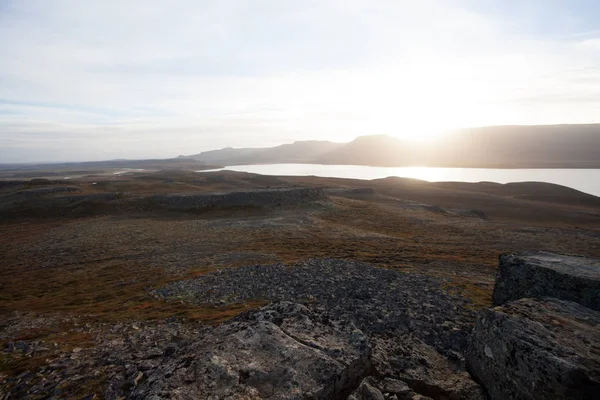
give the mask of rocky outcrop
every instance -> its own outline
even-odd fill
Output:
[[[64,192],[70,192],[77,191],[72,188],[62,188],[50,188],[34,189],[13,194],[8,195],[0,198],[0,219],[11,219],[23,217],[54,217],[68,215],[75,216],[102,213],[108,213],[117,209],[120,205],[121,194],[115,193],[97,193],[85,194],[55,195]]]
[[[370,338],[372,356],[373,372],[378,376],[402,381],[416,394],[436,399],[485,400],[486,396],[483,390],[462,367],[462,354],[454,351],[447,351],[447,357],[441,354],[432,347],[428,345],[414,335],[375,335]],[[375,385],[384,393],[392,393],[387,389]],[[414,397],[397,397],[411,399]]]
[[[279,302],[255,311],[251,311],[231,321],[205,332],[184,348],[177,349],[177,354],[161,358],[154,369],[141,373],[131,370],[125,379],[136,384],[127,397],[137,399],[180,399],[203,398],[236,399],[398,399],[424,400],[429,399],[484,400],[485,395],[482,389],[463,368],[460,353],[453,352],[450,360],[413,335],[392,333],[369,335],[357,328],[351,320],[338,318],[329,311],[288,302]],[[112,387],[123,387],[119,382],[113,382]]]
[[[37,188],[15,191],[5,194],[0,194],[0,210],[10,210],[18,208],[37,207],[43,206],[43,203],[51,201],[57,197],[52,195],[64,193],[72,193],[79,192],[80,188],[69,186],[51,186],[49,187]],[[71,196],[63,196],[57,198],[67,198]]]
[[[68,215],[73,216],[100,214],[116,214],[127,211],[140,212],[166,211],[183,212],[204,212],[216,210],[239,209],[266,209],[313,204],[328,200],[325,192],[319,188],[292,188],[257,190],[216,194],[195,193],[189,194],[166,194],[146,196],[132,195],[111,192],[64,195],[59,195],[63,192],[74,192],[77,188],[65,187],[52,187],[46,188],[31,189],[0,196],[0,219],[4,218],[8,219],[22,216],[43,217],[51,217]]]
[[[181,300],[197,304],[223,305],[244,303],[253,299],[300,302],[327,310],[337,319],[351,320],[367,335],[392,332],[398,334],[411,333],[438,351],[462,351],[466,345],[469,332],[475,319],[475,313],[467,308],[466,299],[451,295],[441,287],[441,282],[423,275],[373,267],[367,264],[353,261],[328,259],[312,259],[293,265],[283,264],[261,265],[225,269],[187,280],[173,282],[152,292],[155,296],[168,300]]]
[[[326,313],[315,313],[298,304],[283,302],[243,315],[232,322],[216,328],[206,336],[184,349],[185,356],[168,359],[157,368],[146,375],[142,373],[129,397],[136,399],[190,399],[194,398],[245,399],[305,399],[329,399],[346,397],[352,389],[369,372],[369,349],[366,336],[350,322],[330,320]]]
[[[50,187],[27,189],[9,193],[11,194],[2,196],[2,201],[17,199],[24,199],[54,194],[63,193],[71,193],[80,192],[79,188],[72,186],[50,186]]]
[[[493,296],[493,303],[500,306],[480,312],[465,355],[468,369],[487,391],[491,399],[588,399],[597,398],[600,386],[600,325],[600,260],[541,252],[523,252],[516,254],[505,254],[501,256]]]
[[[597,399],[600,389],[600,313],[573,302],[548,298],[544,299],[523,299],[481,312],[476,323],[466,355],[467,365],[470,371],[486,389],[492,400],[523,399]]]
[[[286,189],[279,189],[257,190],[219,194],[192,194],[188,195],[182,194],[158,195],[152,196],[148,199],[151,203],[170,210],[187,211],[201,209],[219,209],[237,207],[272,207],[296,205],[311,202],[326,200],[327,198],[323,190],[319,188],[288,188]]]
[[[498,270],[496,283],[493,294],[493,301],[495,305],[501,305],[509,301],[527,297],[541,298],[546,297],[552,297],[576,302],[595,310],[600,310],[600,260],[581,257],[561,255],[544,252],[525,252],[521,253],[501,255]]]
[[[10,342],[2,355],[13,357],[36,353],[53,360],[39,372],[30,371],[10,379],[10,398],[37,398],[32,393],[48,399],[75,398],[69,395],[81,385],[94,380],[96,376],[105,377],[103,398],[110,399],[330,399],[343,400],[353,393],[351,399],[442,399],[463,399],[482,400],[482,390],[461,367],[461,354],[451,350],[446,357],[414,336],[391,331],[385,334],[368,334],[353,323],[351,317],[344,318],[320,307],[306,306],[288,302],[279,302],[257,310],[250,311],[218,326],[213,326],[170,318],[158,321],[131,321],[105,326],[99,331],[85,324],[77,324],[77,333],[94,335],[100,341],[90,348],[75,348],[59,355],[53,353],[53,345],[26,341]],[[44,326],[52,321],[43,319],[30,326]]]
[[[90,370],[106,378],[104,394],[105,399],[347,399],[421,399],[484,400],[482,388],[466,372],[462,354],[476,314],[466,307],[466,300],[445,291],[438,280],[421,275],[373,267],[363,263],[328,259],[315,259],[293,265],[278,264],[225,269],[190,280],[174,282],[153,292],[167,301],[190,302],[213,308],[218,313],[227,312],[229,305],[260,299],[271,301],[271,305],[247,312],[216,327],[172,318],[159,321],[132,321],[104,327],[101,332],[81,331],[96,337],[98,341],[93,347],[77,349],[52,358],[52,363],[42,371],[44,380],[33,371],[10,379],[11,398],[25,398],[31,393],[47,393],[49,399],[65,398],[85,379],[92,379]],[[23,342],[9,345],[10,356],[39,352],[42,356],[50,355],[53,346]]]
[[[220,271],[203,275],[195,279],[175,282],[154,291],[154,295],[165,299],[204,304],[222,305],[239,303],[258,298],[274,301],[289,301],[304,302],[309,309],[317,314],[325,311],[332,321],[351,321],[365,336],[371,349],[369,379],[353,392],[352,399],[380,398],[415,399],[442,399],[483,400],[485,396],[483,390],[464,369],[463,352],[475,314],[466,308],[464,299],[450,295],[441,288],[440,282],[422,275],[377,268],[358,262],[327,259],[313,259],[294,265],[279,264],[250,266]],[[287,364],[295,369],[293,360]]]

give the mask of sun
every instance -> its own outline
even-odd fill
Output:
[[[382,82],[361,96],[365,100],[363,111],[367,121],[366,125],[378,133],[385,133],[405,140],[418,141],[426,141],[433,140],[448,132],[462,128],[490,125],[499,120],[504,111],[498,101],[502,95],[491,85],[482,85],[480,80],[473,77],[470,71],[465,71],[463,64],[442,64],[437,58],[421,59],[411,68],[384,71],[378,74],[376,82]]]
[[[341,77],[339,81],[323,82],[323,89],[308,97],[311,104],[303,109],[302,116],[294,121],[308,135],[314,136],[316,131],[336,141],[349,141],[358,136],[380,134],[390,135],[406,141],[425,142],[435,140],[457,129],[498,124],[510,117],[501,100],[504,95],[497,85],[482,84],[481,79],[472,76],[474,72],[464,70],[465,64],[442,63],[438,58],[424,58],[410,66],[395,65],[372,69],[364,69]]]

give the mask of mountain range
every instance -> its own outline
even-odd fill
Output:
[[[486,168],[600,168],[600,124],[579,124],[575,125],[508,126],[499,126],[463,129],[450,132],[430,142],[421,142],[399,139],[392,136],[382,135],[361,136],[348,143],[337,143],[326,141],[299,141],[274,147],[258,148],[227,148],[204,152],[179,158],[196,160],[207,164],[228,166],[233,165],[287,163],[304,163],[385,166],[477,167]]]

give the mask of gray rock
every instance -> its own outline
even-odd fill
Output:
[[[521,253],[501,255],[493,297],[494,305],[501,305],[509,301],[527,297],[541,298],[546,297],[552,297],[576,302],[595,310],[600,310],[600,259],[561,255],[544,252],[525,252]]]
[[[469,371],[486,389],[492,400],[523,399],[597,399],[600,392],[600,313],[572,302],[549,298],[545,299],[523,299],[480,312],[468,349],[465,355]]]
[[[392,378],[378,386],[383,393],[396,394],[398,399],[413,399],[417,394],[437,399],[485,400],[485,392],[460,365],[453,364],[434,349],[413,335],[376,335],[370,338],[371,343],[373,371],[379,376]],[[411,389],[411,393],[404,393],[406,385]]]
[[[131,393],[131,398],[144,399],[149,397],[178,399],[205,398],[257,399],[262,398],[285,399],[327,399],[347,396],[356,382],[360,382],[369,369],[369,349],[366,336],[350,322],[330,320],[327,315],[314,313],[301,305],[283,302],[245,314],[231,322],[217,327],[207,336],[201,338],[182,351],[187,356],[170,359],[154,371],[148,372],[148,377]]]
[[[189,280],[177,281],[151,292],[159,298],[188,301],[193,303],[218,305],[243,303],[255,299],[263,299],[271,301],[289,301],[327,310],[335,319],[352,321],[362,331],[368,335],[387,332],[412,333],[439,351],[452,350],[460,352],[466,345],[469,333],[475,320],[475,313],[468,309],[464,298],[453,296],[443,289],[439,281],[422,275],[379,268],[366,264],[352,261],[327,259],[312,259],[294,265],[280,264],[250,266],[226,269]]]
[[[401,399],[410,396],[414,396],[414,391],[410,388],[406,382],[394,379],[389,378],[385,378],[380,381],[379,385],[384,393],[392,395],[396,395],[398,399]]]
[[[373,386],[373,381],[372,377],[366,377],[361,383],[355,392],[352,393],[348,398],[348,400],[384,400],[384,396],[380,390],[377,387]]]
[[[387,378],[378,378],[373,376],[369,376],[363,380],[357,389],[349,396],[347,400],[382,400],[386,399],[405,400],[431,400],[431,398],[419,394],[414,391],[403,381]]]
[[[268,299],[276,304],[263,309],[252,311],[216,326],[171,318],[157,321],[126,321],[99,327],[95,333],[97,344],[76,353],[53,350],[52,362],[42,374],[46,380],[9,378],[10,398],[27,398],[28,393],[45,393],[49,399],[68,398],[80,383],[72,377],[106,380],[103,399],[183,399],[334,398],[345,399],[370,374],[377,374],[356,395],[377,396],[379,391],[387,400],[424,399],[438,393],[438,398],[469,399],[467,388],[481,389],[465,372],[461,353],[464,348],[476,314],[465,307],[465,300],[445,292],[437,280],[420,275],[378,268],[355,262],[325,259],[309,261],[293,265],[280,264],[229,269],[205,275],[200,279],[176,282],[155,292],[159,297],[178,301],[190,295],[193,303],[241,303],[253,299]],[[4,350],[11,356],[26,356],[22,352],[39,351],[50,344],[24,341],[8,345]],[[47,326],[49,321],[45,319],[35,322],[36,326]],[[307,303],[302,305],[277,302]],[[78,329],[88,332],[81,324]]]

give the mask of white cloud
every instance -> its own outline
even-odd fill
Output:
[[[0,15],[0,109],[0,137],[4,141],[0,161],[33,160],[46,153],[46,159],[75,159],[99,157],[165,157],[223,146],[271,145],[295,139],[323,138],[343,141],[367,133],[411,134],[472,125],[527,123],[596,122],[600,98],[600,52],[594,30],[576,31],[577,19],[569,12],[561,24],[558,9],[552,17],[561,30],[542,35],[526,31],[537,11],[545,7],[538,1],[528,3],[530,8],[508,18],[473,8],[463,0],[384,1],[346,0],[284,2],[280,1],[116,1],[90,2],[49,0],[12,2]],[[74,150],[70,153],[60,152],[61,146]]]
[[[580,42],[579,45],[585,49],[588,49],[594,51],[600,51],[600,38],[593,38],[591,39],[586,39]]]

